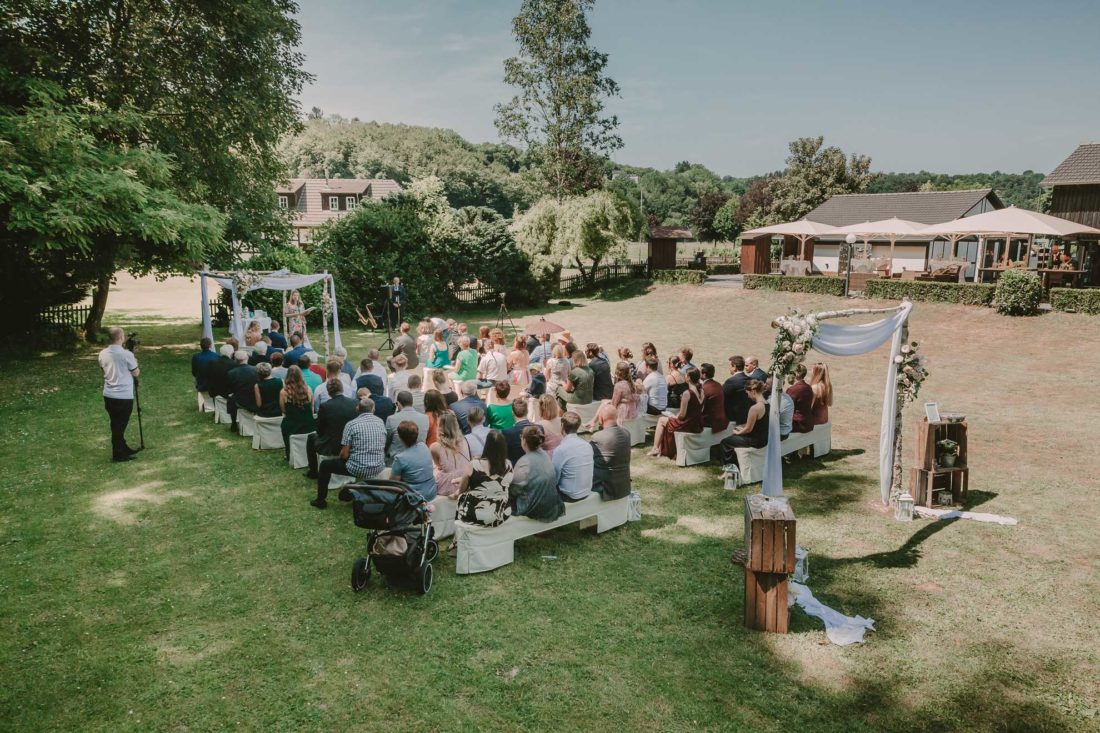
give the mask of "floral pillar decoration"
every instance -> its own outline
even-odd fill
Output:
[[[928,376],[927,359],[918,353],[918,342],[914,341],[901,346],[900,353],[894,359],[897,372],[895,429],[893,461],[893,472],[890,498],[891,504],[897,504],[899,497],[903,494],[902,459],[902,415],[905,405],[917,399],[921,386]],[[906,326],[903,331],[903,341],[907,336],[908,330]]]

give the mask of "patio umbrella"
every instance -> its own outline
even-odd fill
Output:
[[[558,333],[566,330],[563,326],[547,320],[541,316],[537,321],[528,322],[525,327],[525,335],[538,335]]]
[[[797,221],[774,225],[765,226],[743,232],[742,237],[753,237],[763,235],[787,235],[797,237],[800,243],[800,258],[804,257],[804,246],[807,240],[815,238],[819,236],[837,234],[838,228],[829,225],[804,219]]]
[[[924,233],[925,225],[921,223],[893,217],[888,219],[851,225],[839,228],[836,233],[861,235],[866,245],[867,240],[873,238],[884,238],[890,241],[890,274],[893,275],[893,261],[895,244],[897,240],[910,236]]]
[[[1009,206],[1009,207],[925,227],[918,233],[926,235],[1038,235],[1060,237],[1071,237],[1077,235],[1100,235],[1100,230],[1075,222],[1050,215]]]

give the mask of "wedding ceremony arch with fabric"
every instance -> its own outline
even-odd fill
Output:
[[[906,300],[900,306],[884,309],[856,309],[807,315],[795,314],[778,318],[773,323],[779,330],[773,355],[772,370],[776,387],[771,392],[766,463],[762,492],[769,496],[783,496],[782,454],[779,419],[781,403],[780,393],[783,381],[805,357],[810,349],[832,356],[853,356],[868,353],[890,340],[891,347],[883,399],[879,448],[880,487],[883,503],[890,503],[892,489],[900,489],[900,409],[904,402],[898,391],[899,365],[907,335],[907,323],[913,304]],[[890,314],[877,321],[853,325],[845,325],[821,322],[829,319],[878,313]]]
[[[228,272],[200,271],[202,327],[204,336],[213,338],[211,314],[209,304],[207,278],[211,279],[230,292],[232,308],[230,333],[242,339],[246,325],[242,316],[241,298],[249,292],[261,289],[278,290],[282,292],[282,299],[285,311],[288,293],[324,280],[324,327],[325,353],[329,354],[328,315],[331,310],[334,346],[342,348],[334,280],[330,273],[299,274],[283,269],[275,271],[242,271]]]

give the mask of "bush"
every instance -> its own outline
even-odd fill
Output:
[[[670,284],[692,284],[701,285],[706,279],[706,273],[701,270],[677,269],[666,269],[664,270],[654,270],[651,277],[654,282]]]
[[[1100,289],[1086,289],[1052,288],[1050,292],[1050,300],[1052,309],[1060,311],[1072,311],[1094,315],[1100,314]]]
[[[843,278],[832,276],[794,276],[747,274],[744,278],[744,288],[793,292],[824,294],[838,296],[844,296],[845,282]]]
[[[995,292],[993,304],[1002,315],[1022,316],[1034,315],[1038,313],[1042,297],[1042,286],[1039,276],[1035,273],[1023,270],[1008,269],[1002,273],[995,287]]]
[[[871,279],[865,284],[863,292],[865,297],[892,300],[899,300],[905,298],[915,301],[953,303],[971,305],[990,305],[993,301],[995,286],[990,284],[954,283],[931,282],[888,279]]]
[[[740,274],[740,265],[736,263],[728,264],[711,265],[707,267],[707,272],[711,274]]]

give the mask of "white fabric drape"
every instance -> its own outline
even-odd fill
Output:
[[[205,273],[200,273],[201,306],[203,337],[213,339],[211,314],[210,314],[207,283]]]
[[[896,372],[894,357],[900,354],[902,331],[912,309],[912,304],[906,301],[896,313],[878,321],[847,326],[833,323],[819,323],[817,334],[813,337],[812,348],[824,354],[836,356],[851,356],[870,352],[892,338],[883,403],[880,438],[880,487],[884,503],[888,503],[893,469],[893,450],[896,408]],[[780,396],[781,385],[772,391],[769,421],[769,433],[763,493],[770,496],[781,496],[783,492],[781,450],[779,424]]]

